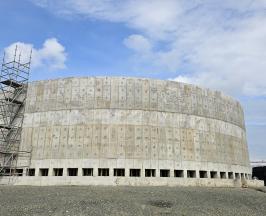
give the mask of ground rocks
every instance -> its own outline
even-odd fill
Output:
[[[60,216],[65,215],[69,216],[98,215],[180,215],[184,216],[191,215],[229,215],[249,216],[256,215],[266,216],[266,193],[264,188],[257,190],[249,188],[214,188],[192,187],[117,187],[97,186],[41,187],[19,186],[0,186],[0,216],[21,216],[25,215],[30,216],[44,216],[53,215]]]

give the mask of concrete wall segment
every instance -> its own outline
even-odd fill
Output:
[[[85,166],[114,168],[118,167],[127,169],[134,168],[141,168],[143,173],[145,168],[170,169],[172,177],[174,169],[210,170],[239,172],[251,173],[249,161],[244,122],[243,110],[238,102],[220,92],[187,84],[170,81],[154,80],[138,78],[112,77],[79,77],[62,79],[34,82],[29,85],[21,146],[22,149],[32,149],[32,162],[31,166],[37,169],[46,166],[51,168],[52,164],[61,167],[67,168],[68,164],[81,168]],[[17,163],[23,163],[22,159]]]

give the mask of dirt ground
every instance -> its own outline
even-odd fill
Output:
[[[186,216],[189,215],[215,215],[235,215],[248,216],[257,215],[266,216],[266,192],[265,188],[257,189],[245,188],[222,188],[176,187],[130,187],[86,186],[67,186],[41,187],[19,186],[0,186],[0,216],[37,216],[60,215],[72,216],[95,215],[178,215]]]

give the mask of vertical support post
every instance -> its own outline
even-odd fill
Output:
[[[13,60],[6,59],[5,52],[3,56],[2,66],[0,74],[0,161],[0,175],[16,176],[20,173],[17,173],[18,168],[17,165],[18,156],[25,157],[26,154],[30,158],[30,152],[23,151],[21,152],[20,148],[21,136],[24,113],[24,108],[26,99],[30,68],[31,63],[31,59],[32,49],[30,53],[29,61],[22,63],[21,60],[21,52],[17,60],[17,57],[18,47],[16,44]],[[26,167],[20,167],[20,170],[24,168]]]

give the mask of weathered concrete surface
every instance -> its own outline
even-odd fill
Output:
[[[86,186],[66,187],[62,186],[58,187],[20,187],[22,186],[8,187],[0,187],[0,195],[6,199],[0,199],[0,215],[7,216],[64,216],[113,215],[121,215],[125,216],[130,215],[155,215],[200,216],[204,216],[208,215],[213,216],[266,216],[266,194],[262,192],[250,189],[230,188],[168,187],[126,187]]]
[[[63,176],[67,176],[67,168],[79,168],[78,175],[82,176],[82,168],[93,168],[96,177],[98,168],[109,168],[110,176],[113,176],[113,168],[125,168],[125,178],[129,177],[129,169],[134,168],[141,169],[141,176],[144,177],[145,169],[155,169],[158,178],[160,169],[170,169],[170,177],[174,177],[174,170],[184,170],[184,179],[188,170],[195,170],[198,179],[200,170],[207,171],[208,178],[210,178],[210,171],[217,171],[217,176],[220,180],[220,172],[225,172],[225,177],[228,178],[229,172],[233,172],[233,179],[237,173],[246,179],[250,178],[251,171],[246,140],[243,111],[239,103],[231,98],[219,92],[201,88],[191,85],[169,81],[131,78],[89,77],[82,78],[72,78],[34,82],[29,85],[21,146],[21,150],[32,150],[31,167],[36,169],[35,175],[39,176],[39,168],[49,168],[49,176],[53,176],[53,168],[64,168]],[[18,160],[19,165],[25,165],[29,162],[22,159]],[[107,181],[111,178],[100,177]],[[69,178],[60,178],[65,182]],[[150,180],[142,180],[146,182]]]
[[[23,185],[44,186],[67,185],[92,185],[97,186],[101,185],[112,186],[169,186],[173,187],[176,186],[195,186],[202,187],[206,186],[211,187],[254,187],[256,188],[265,186],[264,185],[263,181],[257,180],[245,180],[245,181],[238,179],[212,179],[208,178],[204,179],[200,178],[175,178],[171,177],[167,178],[157,177],[152,178],[142,177],[139,178],[135,177],[107,177],[95,176],[97,177],[81,176],[49,176],[45,177],[41,176],[24,176],[24,177],[11,178],[12,184],[15,185]],[[0,180],[0,185],[5,183],[1,180]],[[7,178],[6,178],[6,181],[11,180]]]

